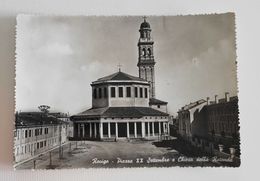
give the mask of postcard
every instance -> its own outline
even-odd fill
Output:
[[[235,14],[231,13],[217,14],[177,16],[55,16],[22,14],[17,16],[16,47],[16,104],[14,138],[14,166],[15,170],[26,169],[110,168],[149,167],[172,167],[176,166],[185,167],[240,167],[240,144],[236,52]]]

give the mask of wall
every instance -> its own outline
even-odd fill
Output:
[[[92,106],[93,108],[110,107],[130,107],[134,106],[147,107],[149,102],[149,86],[139,85],[134,85],[136,84],[130,85],[125,85],[121,84],[123,85],[107,85],[101,86],[93,85],[92,90]],[[127,87],[131,87],[131,97],[127,97],[126,95],[126,91]],[[111,97],[111,87],[115,87],[115,97]],[[123,87],[123,97],[119,97],[119,87]],[[104,97],[104,93],[103,93],[105,86],[107,89],[107,97]],[[137,87],[138,93],[138,97],[135,97],[135,87]],[[140,88],[144,89],[143,90],[143,96],[141,99],[140,94]],[[93,94],[94,88],[96,91],[96,98],[94,98]],[[100,87],[102,91],[101,98],[99,96],[99,91]],[[145,98],[145,87],[147,90],[147,98]]]
[[[194,120],[192,121],[191,128],[191,134],[194,136],[207,137],[208,135],[208,120],[206,118],[206,112],[205,107],[204,107],[200,109],[196,109],[193,113],[193,116]]]
[[[118,86],[109,86],[109,90],[110,92],[110,87],[115,87],[116,92],[116,96],[114,99],[112,96],[111,98],[109,93],[109,105],[111,107],[129,107],[133,106],[148,107],[149,105],[149,86],[135,85],[120,85]],[[131,87],[131,97],[126,97],[126,87]],[[119,97],[118,88],[119,87],[123,87],[123,97]],[[139,89],[140,87],[143,88],[143,98],[140,98],[140,93]],[[138,96],[136,99],[135,94],[135,87],[139,88],[138,89]],[[144,89],[145,88],[147,88],[147,92],[148,94],[147,98],[145,98]]]
[[[109,86],[92,86],[92,107],[95,108],[107,107],[109,105],[109,101],[108,101],[109,99],[110,91],[108,87]],[[94,98],[93,93],[94,89],[96,89],[97,94],[97,98]],[[101,88],[102,92],[102,96],[103,97],[99,98],[99,88]],[[104,94],[104,88],[107,88],[107,96],[105,99]]]
[[[68,135],[69,131],[72,127],[67,124],[63,124],[63,125],[51,125],[47,125],[39,127],[21,128],[16,129],[16,136],[14,139],[14,146],[15,162],[19,162],[28,159],[33,156],[39,154],[57,146],[60,144],[59,140],[61,137],[61,144],[65,143],[68,139],[67,140]],[[41,129],[42,133],[38,135],[34,135],[37,129]],[[46,134],[44,129],[48,129],[48,133]],[[37,144],[43,144],[43,146],[38,147]],[[31,130],[31,136],[29,136],[29,130]],[[25,137],[25,131],[27,131],[27,137]],[[60,133],[59,131],[60,128]]]

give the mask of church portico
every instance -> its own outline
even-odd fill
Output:
[[[152,119],[144,119],[146,120],[144,123],[143,119],[132,119],[134,118],[125,119],[119,118],[115,119],[101,118],[100,120],[93,122],[88,120],[76,122],[74,123],[75,129],[74,133],[74,137],[80,140],[102,140],[124,138],[129,138],[127,139],[135,138],[152,139],[157,138],[161,135],[168,134],[168,128],[167,130],[168,123],[167,119],[156,120]]]

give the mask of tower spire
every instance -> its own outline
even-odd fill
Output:
[[[144,22],[146,22],[146,20],[147,16],[143,16]]]

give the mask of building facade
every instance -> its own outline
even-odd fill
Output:
[[[179,129],[178,131],[180,136],[190,141],[194,138],[198,138],[209,142],[213,142],[216,144],[222,144],[228,146],[239,145],[239,129],[238,106],[238,100],[237,96],[229,97],[229,93],[225,93],[225,98],[219,99],[217,95],[215,97],[215,101],[210,101],[208,97],[207,100],[201,100],[183,107],[178,113]]]
[[[236,145],[239,144],[239,119],[238,114],[239,116],[238,107],[238,98],[237,96],[231,97],[230,98],[227,92],[224,99],[220,99],[211,104],[206,107],[207,111],[208,129],[208,134],[212,141],[213,140],[221,144],[227,144],[231,145],[232,144]]]
[[[69,120],[68,115],[59,113],[50,113],[47,115],[41,112],[17,112],[15,117],[14,144],[14,160],[16,164],[24,160],[26,160],[57,147],[58,147],[67,142],[68,138],[73,136],[73,126]]]
[[[179,125],[178,123],[179,129],[179,134],[184,138],[188,140],[191,140],[193,135],[200,134],[198,135],[203,135],[207,134],[207,127],[204,122],[205,122],[202,118],[201,120],[204,111],[204,107],[207,103],[204,99],[197,101],[184,106],[178,112],[178,117]],[[198,125],[197,121],[201,123]],[[203,125],[202,123],[203,121]]]

